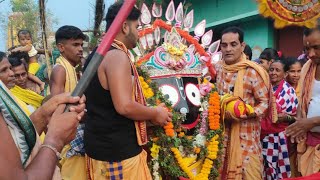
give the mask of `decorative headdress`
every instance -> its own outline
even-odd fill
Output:
[[[286,26],[292,25],[305,26],[309,28],[313,28],[317,25],[317,21],[320,17],[320,1],[316,0],[257,0],[259,7],[259,13],[265,17],[270,17],[274,19],[274,26],[277,28],[282,28]]]
[[[194,29],[195,36],[190,36],[189,31],[193,25],[193,10],[184,15],[182,3],[181,2],[176,10],[173,1],[171,1],[168,6],[165,16],[167,21],[166,22],[161,19],[162,15],[162,9],[161,5],[153,4],[151,13],[145,4],[142,5],[139,32],[139,44],[141,45],[134,49],[135,54],[139,56],[137,63],[138,65],[142,65],[150,74],[151,78],[180,76],[183,77],[198,77],[202,75],[203,68],[208,67],[211,76],[215,76],[215,71],[211,62],[218,49],[220,44],[220,40],[212,43],[213,31],[211,30],[205,32],[206,21],[204,20],[199,23]],[[151,22],[153,18],[155,19],[152,24]]]

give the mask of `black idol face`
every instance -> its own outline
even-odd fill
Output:
[[[185,128],[190,129],[194,128],[197,123],[196,122],[199,116],[199,109],[201,104],[200,101],[200,93],[198,85],[198,79],[193,77],[184,77],[180,78],[172,77],[167,78],[155,79],[153,80],[158,84],[159,88],[166,98],[171,102],[174,109],[176,111],[186,115],[186,119],[183,124],[184,124]]]

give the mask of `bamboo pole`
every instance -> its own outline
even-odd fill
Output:
[[[91,60],[79,81],[76,87],[72,93],[72,96],[82,96],[85,90],[88,86],[91,81],[104,57],[111,46],[112,43],[115,37],[119,31],[123,23],[127,18],[128,16],[135,4],[136,0],[126,0],[112,23],[106,34],[103,38],[101,43],[97,49]],[[68,105],[65,110],[68,111],[69,107]]]
[[[49,54],[47,41],[46,24],[46,17],[45,13],[46,13],[45,1],[43,0],[39,0],[39,6],[40,16],[40,20],[42,32],[42,36],[43,44],[45,52],[45,56],[47,68],[48,78],[49,80],[52,70],[52,66],[51,66]]]

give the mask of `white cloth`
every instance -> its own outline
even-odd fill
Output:
[[[33,44],[31,49],[28,53],[29,57],[33,57],[33,56],[37,55],[38,52],[37,51],[34,47]]]
[[[312,95],[308,110],[307,118],[311,118],[313,117],[320,116],[320,108],[319,110],[320,102],[320,81],[314,80],[315,81],[313,86]],[[320,126],[316,126],[309,131],[313,132],[320,132]]]

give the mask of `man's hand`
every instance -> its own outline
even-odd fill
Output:
[[[74,139],[76,132],[77,127],[80,121],[84,114],[84,112],[79,113],[75,112],[68,112],[64,113],[64,110],[66,106],[65,104],[60,104],[57,108],[52,115],[52,117],[48,125],[48,130],[44,144],[49,144],[54,146],[59,151],[61,151],[64,146]]]
[[[305,118],[295,118],[296,120],[296,122],[287,127],[285,132],[287,136],[290,136],[291,142],[298,142],[304,140],[306,137],[306,133],[315,126],[312,120],[309,120]]]
[[[85,103],[86,99],[85,96],[79,97],[74,97],[70,96],[70,93],[64,93],[55,96],[50,99],[39,108],[37,110],[38,115],[41,116],[47,123],[50,120],[52,115],[58,107],[59,105],[64,104],[77,104],[79,105],[72,106],[70,107],[70,111],[80,113],[84,112],[85,107]]]
[[[231,112],[227,111],[225,111],[225,114],[224,119],[230,122],[240,122],[241,120],[241,119],[234,116],[233,116]]]
[[[240,122],[240,121],[252,119],[257,117],[255,113],[252,113],[248,115],[245,114],[240,116],[239,118],[232,115],[231,112],[227,111],[226,110],[224,119],[229,121],[232,122]]]
[[[247,114],[249,115],[245,114],[240,116],[240,119],[243,120],[247,120],[256,118],[258,116],[254,113],[250,113],[252,114]]]
[[[166,104],[162,103],[160,104],[156,107],[155,108],[157,113],[156,114],[155,118],[151,120],[152,123],[156,125],[163,126],[167,125],[168,122],[172,121],[172,113],[167,110],[165,105]]]

